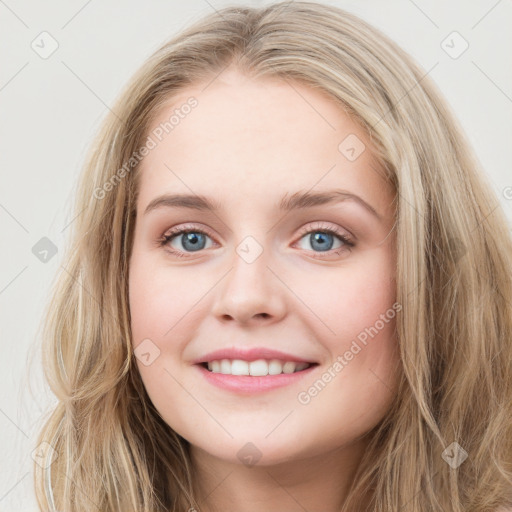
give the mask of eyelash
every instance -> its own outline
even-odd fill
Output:
[[[302,229],[298,240],[300,241],[305,235],[318,232],[325,234],[331,234],[338,238],[344,245],[338,248],[323,252],[308,251],[313,253],[314,258],[323,259],[327,259],[319,254],[326,254],[331,255],[334,253],[339,255],[341,251],[351,251],[355,244],[351,237],[350,237],[336,228],[327,227],[320,224],[320,225],[306,227]],[[191,233],[199,233],[207,236],[213,238],[208,232],[192,225],[172,229],[169,233],[163,235],[158,241],[158,247],[165,247],[171,240],[179,235]],[[166,250],[175,256],[180,257],[188,257],[187,255],[193,253],[188,253],[181,251],[177,251],[173,249],[166,248]]]

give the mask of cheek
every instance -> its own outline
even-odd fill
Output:
[[[329,415],[330,422],[324,424],[324,435],[329,438],[346,435],[350,437],[368,430],[377,424],[389,408],[396,395],[400,372],[399,347],[395,336],[396,314],[402,308],[395,302],[396,294],[393,269],[387,257],[379,257],[370,264],[354,266],[348,271],[331,275],[317,283],[316,293],[312,297],[319,316],[325,325],[315,329],[330,354],[330,361],[325,364],[325,372],[315,379],[305,383],[297,398],[313,429],[317,418]],[[321,294],[320,290],[330,290]],[[344,425],[340,435],[340,425]]]
[[[198,325],[197,318],[199,304],[194,307],[204,293],[197,285],[190,281],[191,277],[171,269],[155,261],[147,254],[140,253],[133,256],[130,263],[129,284],[129,300],[131,321],[132,343],[139,372],[149,395],[159,410],[170,409],[189,406],[182,395],[182,391],[171,375],[181,381],[182,366],[176,362],[182,358],[183,351]]]
[[[204,292],[194,279],[193,275],[177,272],[156,263],[149,258],[141,256],[133,258],[130,267],[129,290],[129,296],[133,341],[136,346],[143,338],[151,338],[160,346],[164,339],[168,339],[171,331],[177,332],[193,319],[196,308],[192,306],[198,301]]]
[[[331,268],[316,273],[314,277],[302,274],[297,281],[297,292],[306,298],[303,300],[323,325],[324,339],[331,339],[331,349],[343,350],[346,344],[357,337],[364,338],[365,329],[369,329],[377,323],[377,329],[382,332],[382,338],[392,333],[394,324],[392,320],[397,313],[393,307],[396,296],[396,287],[392,262],[386,250],[377,249],[371,252],[366,258],[362,258],[336,271]],[[382,314],[386,317],[382,326]]]

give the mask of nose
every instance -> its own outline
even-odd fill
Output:
[[[286,314],[285,293],[286,288],[282,281],[276,276],[276,272],[268,268],[264,251],[255,261],[249,262],[236,253],[233,262],[233,266],[216,289],[216,294],[212,312],[216,318],[222,322],[234,322],[245,324],[273,323],[279,321]]]

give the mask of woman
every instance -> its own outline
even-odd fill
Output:
[[[258,9],[231,7],[210,15],[165,44],[141,67],[114,106],[92,149],[80,181],[73,238],[45,323],[44,358],[46,377],[59,402],[39,436],[47,455],[45,467],[35,464],[36,491],[41,510],[112,511],[262,510],[385,511],[497,511],[512,506],[511,446],[512,386],[512,243],[504,215],[460,128],[434,84],[403,50],[374,28],[345,11],[318,3],[285,2]]]

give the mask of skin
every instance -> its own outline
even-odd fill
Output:
[[[168,425],[190,442],[202,510],[273,511],[339,511],[369,438],[362,437],[383,419],[396,395],[399,359],[393,319],[386,324],[321,391],[306,404],[298,402],[298,394],[309,389],[366,328],[372,326],[395,302],[394,192],[383,179],[383,170],[372,154],[369,137],[330,97],[301,84],[272,79],[251,80],[235,69],[227,69],[209,85],[202,84],[183,90],[154,117],[153,130],[192,95],[199,103],[143,160],[129,278],[129,295],[134,349],[146,338],[161,352],[147,367],[137,358],[137,365],[150,398]],[[208,383],[191,361],[216,349],[233,346],[275,348],[320,363],[313,373],[288,386],[251,395],[222,390]],[[365,199],[381,216],[380,220],[353,200],[282,213],[275,208],[283,196],[299,190],[323,191],[342,188]],[[164,193],[193,193],[207,196],[223,204],[218,212],[162,207],[143,214],[151,200]],[[193,252],[180,235],[163,247],[157,241],[172,228],[191,224],[208,232],[203,249]],[[310,241],[319,225],[355,236],[355,246],[349,249],[334,236],[326,239],[334,248],[324,253]],[[246,236],[253,236],[264,252],[249,265],[235,250]],[[355,134],[367,148],[352,162],[337,147],[348,134]],[[262,455],[254,466],[245,465],[237,454],[250,441]],[[181,258],[169,253],[170,248],[185,253]]]

